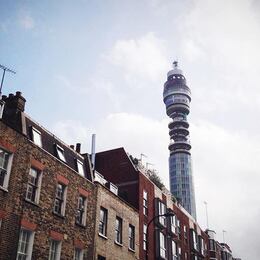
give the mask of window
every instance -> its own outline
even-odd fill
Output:
[[[58,260],[60,259],[61,249],[61,241],[53,240],[51,238],[50,243],[49,259],[50,260]]]
[[[205,253],[205,245],[204,240],[200,235],[198,238],[199,246],[199,250],[202,255],[206,254]]]
[[[147,250],[147,226],[145,223],[143,226],[143,249],[146,250]]]
[[[100,213],[99,228],[99,234],[104,235],[102,236],[106,236],[107,228],[107,209],[101,207],[100,209]]]
[[[7,189],[8,185],[11,168],[11,164],[12,156],[9,152],[6,151],[1,148],[0,149],[0,187]]]
[[[210,239],[209,242],[209,250],[212,251],[216,251],[216,244],[214,240],[212,239]]]
[[[116,221],[115,232],[115,242],[120,243],[118,244],[122,244],[122,219],[118,217],[116,217]]]
[[[16,260],[29,260],[31,259],[33,244],[34,236],[34,232],[32,232],[28,230],[22,228],[20,231],[18,246],[17,255]]]
[[[162,215],[166,213],[166,205],[159,201],[159,215]],[[159,219],[159,223],[164,226],[166,226],[166,217],[164,216],[160,216]]]
[[[64,154],[64,149],[58,145],[56,145],[56,150],[58,158],[63,161],[66,162]]]
[[[85,197],[81,195],[80,195],[78,199],[78,205],[76,217],[76,223],[84,226],[86,225],[86,208],[87,204],[86,201],[86,197]]]
[[[144,190],[143,193],[143,214],[147,216],[148,214],[148,195],[147,191]]]
[[[99,255],[98,256],[98,260],[106,260],[106,257]]]
[[[74,260],[83,260],[84,252],[82,249],[76,248],[75,247],[74,256]]]
[[[177,246],[176,242],[172,241],[172,260],[177,260],[178,259]]]
[[[175,234],[177,234],[177,218],[175,214],[173,217],[172,215],[170,219],[171,227],[171,232]]]
[[[32,202],[37,203],[39,202],[40,189],[41,177],[41,173],[40,171],[33,168],[31,168],[29,173],[28,180],[26,195],[26,199]]]
[[[129,230],[128,234],[129,240],[129,249],[134,250],[135,250],[135,227],[133,225],[129,224]]]
[[[199,250],[198,237],[197,233],[193,230],[191,230],[192,236],[192,243],[193,241],[192,245],[194,249],[198,251]]]
[[[37,145],[40,147],[42,147],[42,145],[41,132],[36,129],[33,127],[32,128],[32,141]]]
[[[78,160],[77,161],[77,169],[79,174],[84,177],[85,176],[84,173],[84,167],[83,162],[82,162]]]
[[[160,257],[165,258],[166,258],[166,240],[165,236],[161,231],[160,234]]]
[[[66,196],[66,186],[60,183],[58,183],[56,189],[56,195],[54,205],[54,213],[56,213],[63,216],[65,215]]]

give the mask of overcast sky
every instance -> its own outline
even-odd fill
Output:
[[[0,63],[9,66],[17,71],[16,75],[6,75],[4,94],[21,90],[27,99],[26,112],[69,144],[79,142],[83,143],[83,151],[90,152],[91,133],[97,133],[97,151],[123,146],[130,153],[137,157],[142,153],[147,155],[146,161],[154,164],[164,182],[168,187],[168,121],[162,99],[163,85],[172,62],[177,58],[192,92],[191,112],[188,118],[191,124],[190,131],[198,220],[202,228],[206,227],[205,210],[203,201],[207,201],[209,214],[209,227],[216,230],[218,241],[223,242],[222,230],[226,230],[225,240],[233,248],[234,256],[238,256],[245,260],[259,260],[260,252],[260,230],[259,226],[260,212],[260,176],[259,172],[260,152],[260,71],[259,67],[260,55],[260,2],[256,0],[122,0],[36,1],[16,1],[0,0]]]

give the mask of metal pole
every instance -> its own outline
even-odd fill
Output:
[[[208,202],[204,201],[206,213],[206,217],[207,229],[209,229],[208,215],[207,203]]]
[[[0,91],[0,97],[1,99],[2,92],[2,88],[5,75],[5,73],[6,69],[3,69],[3,73],[1,82]]]
[[[148,254],[149,244],[148,246],[149,241],[148,237],[149,227],[152,222],[157,218],[161,217],[162,216],[168,217],[170,216],[174,216],[174,214],[170,212],[167,213],[154,216],[148,223],[147,226],[147,236],[146,251],[146,260],[148,260]]]
[[[225,235],[226,231],[225,230],[221,231],[223,232],[223,243],[225,243]]]

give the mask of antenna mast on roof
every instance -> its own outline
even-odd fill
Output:
[[[0,68],[4,71],[3,72],[0,88],[0,99],[2,94],[2,89],[4,80],[5,74],[6,71],[11,73],[16,74],[16,72],[0,64]]]

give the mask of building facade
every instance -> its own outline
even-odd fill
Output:
[[[190,152],[191,147],[189,139],[189,124],[187,120],[187,117],[190,111],[191,92],[186,83],[186,79],[183,74],[183,73],[177,66],[177,62],[174,62],[174,68],[167,73],[167,80],[164,85],[163,98],[166,108],[166,113],[172,120],[169,124],[170,145],[169,146],[170,153],[169,162],[169,169],[170,189],[172,193],[180,202],[187,211],[196,219],[196,213],[195,196],[193,180],[191,155]]]

